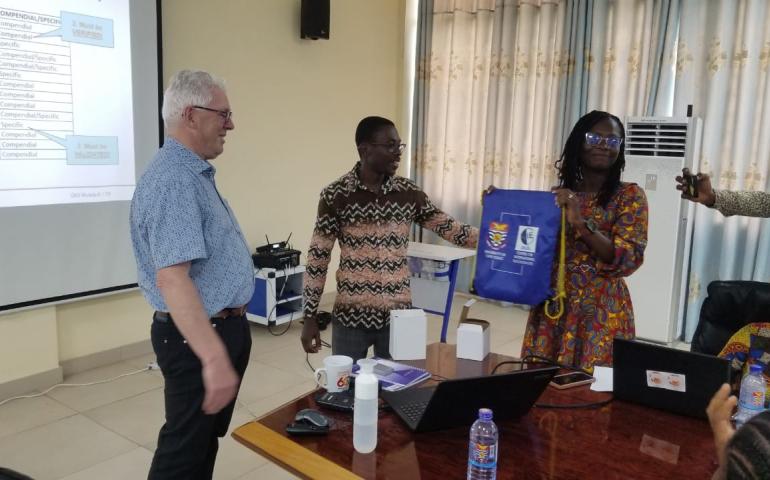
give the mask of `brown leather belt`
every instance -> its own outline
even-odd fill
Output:
[[[246,312],[246,305],[239,306],[241,307],[226,308],[215,314],[211,318],[221,319],[231,317],[239,317],[243,316]]]
[[[230,308],[226,308],[215,314],[210,319],[225,319],[231,317],[240,317],[244,315],[246,311],[246,305],[242,305],[244,306]],[[163,323],[167,323],[172,320],[171,314],[167,312],[155,311],[153,315],[153,320]]]

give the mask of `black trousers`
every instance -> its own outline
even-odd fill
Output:
[[[202,379],[202,367],[198,358],[193,352],[172,321],[161,322],[156,318],[153,322],[151,330],[152,345],[165,381],[165,423],[160,430],[156,449],[148,477],[149,480],[185,479],[212,479],[219,438],[226,434],[234,410],[235,400],[215,415],[205,415],[201,409],[205,391]],[[210,319],[227,349],[234,368],[242,379],[247,366],[252,342],[248,322],[244,316],[235,316],[222,319]]]
[[[332,324],[332,353],[335,355],[345,355],[351,357],[354,363],[359,359],[367,358],[368,348],[374,345],[374,356],[381,358],[387,359],[391,358],[389,351],[390,329],[389,325],[380,330],[370,330],[358,328],[345,327],[335,319]]]

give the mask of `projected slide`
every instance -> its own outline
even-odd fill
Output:
[[[113,0],[98,2],[91,0],[1,0],[0,5],[0,207],[7,207],[130,200],[135,184],[134,146],[129,8],[129,0]]]

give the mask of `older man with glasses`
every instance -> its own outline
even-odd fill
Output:
[[[251,338],[244,305],[250,300],[254,286],[253,267],[248,246],[233,213],[216,188],[212,160],[222,154],[227,133],[235,127],[223,82],[202,71],[180,71],[172,78],[164,96],[162,114],[169,135],[138,183],[131,206],[130,225],[138,272],[138,283],[147,300],[155,310],[151,331],[152,345],[165,381],[166,423],[161,427],[149,479],[212,479],[219,438],[226,433],[232,416],[236,396],[249,359]]]
[[[369,347],[374,346],[374,355],[389,359],[389,318],[391,310],[411,308],[407,260],[408,235],[414,221],[456,245],[474,248],[478,241],[479,232],[477,228],[458,222],[434,206],[426,194],[410,180],[396,175],[401,153],[405,148],[393,123],[383,117],[366,117],[359,123],[355,135],[359,160],[351,171],[323,189],[318,206],[316,223],[307,258],[307,267],[304,279],[305,318],[301,339],[304,350],[310,354],[319,351],[321,343],[316,314],[325,283],[328,266],[335,241],[339,241],[341,252],[340,264],[337,274],[337,292],[333,313],[332,350],[334,354],[351,356],[354,360],[366,357]]]

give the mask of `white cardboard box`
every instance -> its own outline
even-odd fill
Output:
[[[394,360],[418,360],[426,358],[427,331],[427,320],[425,312],[421,309],[407,309],[405,310],[392,310],[390,313],[390,354]]]
[[[490,323],[484,320],[472,319],[468,319],[467,315],[471,306],[476,302],[474,298],[464,304],[457,332],[457,358],[481,361],[489,354],[490,348]]]

